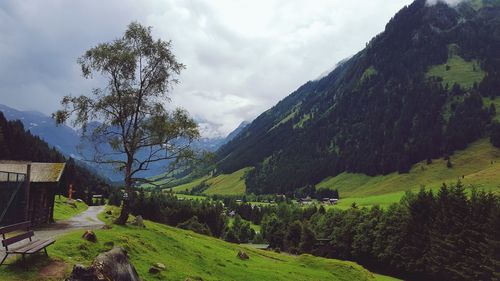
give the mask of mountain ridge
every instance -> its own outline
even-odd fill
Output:
[[[307,185],[313,185],[325,178],[344,172],[364,173],[368,175],[388,174],[395,171],[408,172],[412,164],[422,160],[446,156],[487,134],[492,117],[483,105],[484,98],[498,96],[497,86],[500,80],[500,67],[496,50],[500,49],[500,9],[495,1],[481,1],[484,5],[477,10],[468,1],[454,7],[441,3],[429,7],[424,0],[417,0],[397,13],[389,22],[383,32],[372,39],[363,50],[319,80],[306,83],[276,105],[258,117],[236,138],[218,150],[218,170],[223,173],[231,173],[244,167],[253,166],[257,168],[245,178],[250,193],[288,193]],[[484,71],[484,75],[477,75],[478,79],[472,81],[470,88],[457,84],[450,85],[443,82],[446,72],[428,75],[429,68],[443,64],[445,71],[449,70],[448,60],[454,55],[459,56],[464,63],[454,68],[471,67],[474,72]],[[473,60],[480,62],[473,66]]]

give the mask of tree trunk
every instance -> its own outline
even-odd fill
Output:
[[[127,193],[128,197],[129,198],[123,198],[122,201],[123,201],[120,215],[115,222],[115,224],[121,225],[125,225],[128,219],[130,213],[130,209],[129,200],[131,199],[132,187],[131,173],[132,165],[133,162],[132,157],[128,157],[127,166],[126,164],[125,173],[125,193]]]

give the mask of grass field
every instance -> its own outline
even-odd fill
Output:
[[[196,179],[188,183],[176,186],[172,188],[172,191],[177,192],[188,192],[192,190],[195,187],[201,184],[201,183],[209,178],[210,177],[206,176],[198,179]]]
[[[444,64],[431,67],[427,73],[427,77],[439,77],[443,79],[442,83],[444,87],[447,85],[451,88],[455,83],[459,84],[462,88],[466,89],[470,89],[474,84],[482,81],[486,73],[482,70],[478,61],[474,60],[470,61],[466,61],[462,58],[454,53],[451,45],[450,50],[450,56],[447,62]]]
[[[208,179],[206,182],[210,187],[204,191],[204,194],[211,195],[217,194],[218,195],[241,195],[245,194],[246,186],[244,177],[246,173],[250,171],[253,168],[244,168],[231,174],[223,174],[216,177]]]
[[[71,206],[73,205],[67,204],[68,199],[66,197],[62,196],[56,195],[55,199],[54,210],[54,217],[55,221],[68,219],[86,210],[87,210],[88,207],[85,203],[81,202],[74,201],[76,207]]]
[[[208,195],[241,195],[245,194],[246,186],[244,176],[252,168],[244,168],[231,174],[222,174],[215,177],[211,177],[207,176],[193,180],[193,181],[188,183],[173,187],[172,190],[174,192],[189,192],[195,187],[205,182],[209,187],[202,193]]]
[[[360,206],[369,206],[377,204],[382,206],[386,206],[394,202],[398,202],[403,194],[409,190],[417,191],[422,187],[437,189],[444,183],[452,184],[460,180],[467,186],[473,185],[481,189],[490,190],[496,193],[500,192],[500,150],[492,146],[487,139],[483,139],[470,145],[466,150],[457,152],[450,157],[454,168],[447,168],[445,159],[434,159],[432,164],[428,165],[424,161],[414,165],[408,174],[391,173],[387,175],[371,177],[366,175],[360,174],[343,173],[335,177],[327,178],[315,187],[338,189],[341,197],[338,207],[348,207],[354,202]]]
[[[221,240],[201,235],[188,231],[146,221],[146,228],[115,226],[109,230],[96,230],[98,242],[94,244],[81,239],[81,231],[74,232],[58,239],[55,245],[49,247],[49,254],[52,259],[61,260],[68,264],[67,274],[73,264],[79,263],[87,265],[100,253],[110,249],[113,245],[124,247],[142,279],[146,281],[151,280],[225,280],[343,280],[348,281],[361,280],[397,280],[385,276],[375,275],[356,264],[351,262],[320,258],[307,255],[295,256],[254,249],[241,245],[231,244]],[[28,260],[30,266],[26,269],[21,266],[11,266],[3,267],[0,271],[0,280],[24,281],[39,280],[51,280],[47,278],[40,278],[37,272],[48,263],[46,258],[41,256]],[[150,266],[158,262],[165,264],[167,269],[156,276],[148,272]],[[243,261],[235,256],[241,248],[250,256],[249,260]]]

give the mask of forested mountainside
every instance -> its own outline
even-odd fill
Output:
[[[30,131],[26,131],[21,121],[7,121],[2,112],[0,112],[0,160],[11,160],[55,163],[56,162],[67,162],[66,173],[68,182],[79,183],[74,185],[75,189],[75,196],[78,198],[86,199],[86,191],[94,191],[100,193],[108,191],[106,181],[81,163],[77,163],[72,159],[67,159],[58,151],[55,148],[51,147],[37,136],[33,136]],[[61,190],[58,192],[66,192],[66,190]]]
[[[254,166],[254,170],[246,175],[247,192],[260,193],[289,193],[298,188],[317,183],[323,179],[344,172],[364,173],[368,175],[386,174],[394,171],[407,172],[414,162],[451,155],[455,150],[464,148],[473,141],[491,134],[494,128],[498,129],[495,104],[500,94],[500,0],[467,1],[455,7],[444,4],[428,5],[425,0],[417,0],[396,14],[386,26],[385,31],[371,40],[364,49],[348,60],[340,64],[330,74],[316,81],[309,81],[246,127],[239,136],[218,151],[218,172],[230,173],[245,167]]]

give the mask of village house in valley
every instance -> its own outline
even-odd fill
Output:
[[[37,163],[13,161],[0,161],[0,225],[6,225],[26,221],[31,221],[32,225],[38,225],[53,222],[54,201],[56,192],[65,185],[65,163]]]

